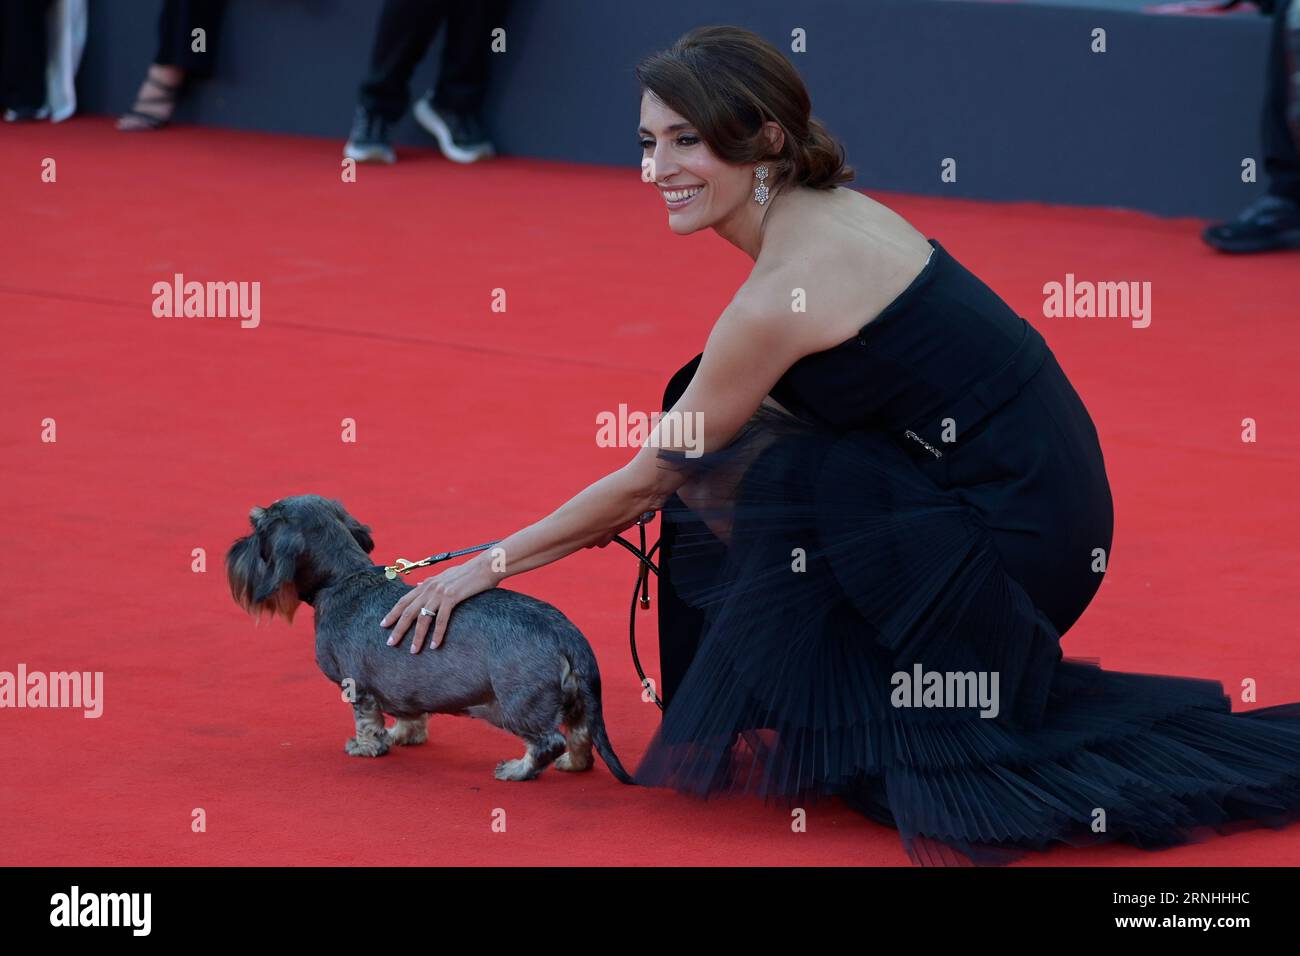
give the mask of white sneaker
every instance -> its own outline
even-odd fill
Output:
[[[416,121],[438,141],[441,150],[448,159],[460,163],[471,163],[496,154],[493,145],[487,138],[476,116],[469,113],[461,114],[439,111],[433,106],[431,95],[427,95],[414,103],[413,112]]]

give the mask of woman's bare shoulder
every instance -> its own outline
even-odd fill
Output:
[[[923,268],[932,250],[926,237],[897,213],[861,194],[846,188],[840,198],[809,202],[783,219],[770,247],[767,242],[746,283],[738,290],[735,300],[747,311],[785,315],[792,334],[799,335],[810,352],[848,339],[892,301]]]

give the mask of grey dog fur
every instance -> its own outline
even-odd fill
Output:
[[[578,628],[553,606],[536,598],[498,587],[470,597],[454,607],[442,646],[411,655],[404,646],[387,646],[391,630],[380,627],[380,620],[412,586],[386,577],[367,557],[374,547],[369,528],[352,517],[337,500],[303,494],[250,510],[252,533],[233,542],[225,561],[234,600],[250,614],[277,613],[291,622],[299,601],[314,606],[316,660],[324,674],[341,687],[351,678],[356,735],[344,747],[354,756],[382,756],[392,744],[423,744],[428,714],[441,713],[479,717],[521,738],[527,747],[524,757],[499,763],[494,776],[505,781],[532,779],[553,761],[559,770],[590,770],[592,745],[618,780],[633,783],[609,743],[602,715],[600,675],[593,652]],[[398,718],[393,728],[384,729],[384,712]]]

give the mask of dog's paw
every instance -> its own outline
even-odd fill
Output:
[[[503,761],[495,768],[494,775],[496,779],[504,781],[521,781],[533,779],[539,772],[534,766],[532,761],[526,758]]]
[[[584,772],[592,769],[594,762],[588,753],[585,762],[574,758],[571,752],[567,751],[554,761],[554,766],[559,770],[569,772]]]
[[[427,740],[427,718],[422,720],[400,719],[391,727],[386,729],[385,734],[387,741],[390,745],[409,746],[424,744]]]
[[[361,738],[354,737],[346,742],[345,751],[348,755],[364,757],[377,757],[385,755],[389,750],[386,739],[373,737]]]

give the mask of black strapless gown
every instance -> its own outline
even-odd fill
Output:
[[[796,362],[770,393],[781,409],[763,408],[727,447],[693,459],[661,452],[666,466],[685,469],[688,480],[661,513],[660,643],[664,719],[636,773],[637,782],[702,795],[745,792],[802,803],[832,795],[899,831],[911,859],[921,863],[999,863],[1058,842],[1079,846],[1118,839],[1153,849],[1254,825],[1280,826],[1300,816],[1300,703],[1235,713],[1218,681],[1102,670],[1096,661],[1064,658],[1058,644],[1100,587],[1112,542],[1112,502],[1101,450],[1091,417],[1039,333],[933,240],[930,261],[907,289],[854,339]],[[699,355],[669,383],[664,408],[676,402],[698,365]]]

